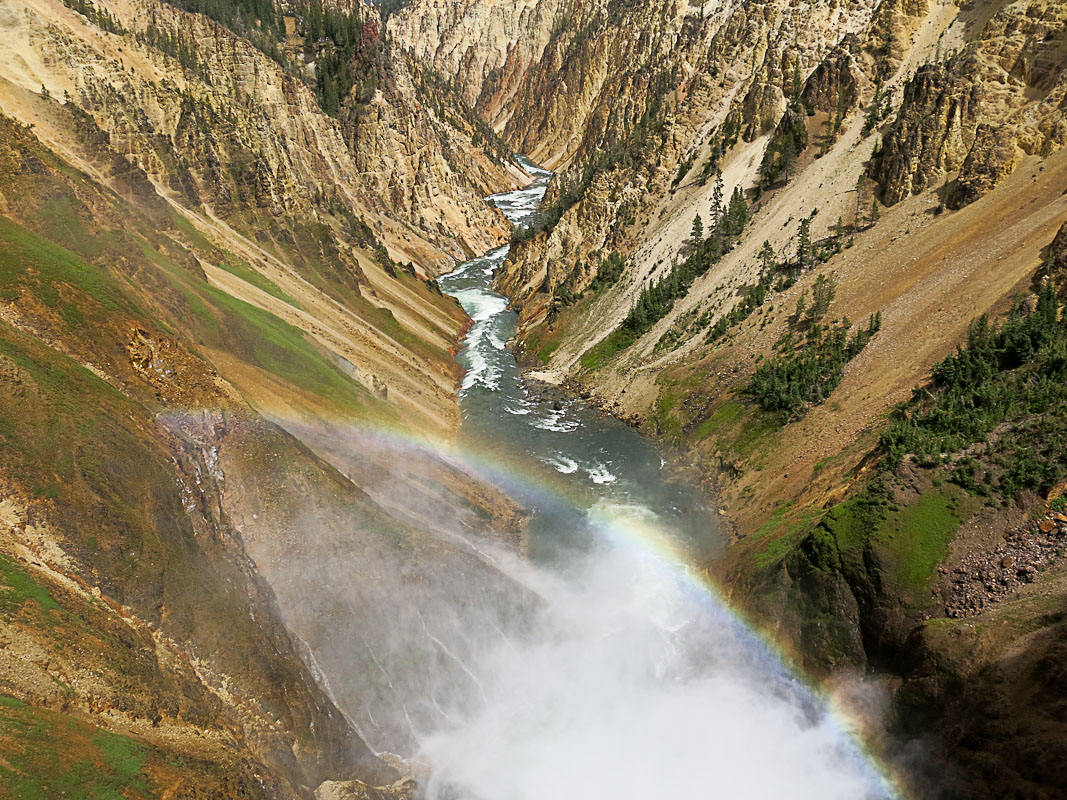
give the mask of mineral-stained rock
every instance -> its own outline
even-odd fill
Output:
[[[928,65],[921,68],[905,89],[903,102],[895,124],[886,135],[881,156],[875,167],[873,176],[881,188],[882,200],[890,206],[931,186],[946,172],[958,169],[969,151],[981,96],[980,87],[968,80],[966,67],[961,63],[952,66]]]
[[[996,126],[983,122],[977,129],[972,146],[961,168],[956,183],[949,190],[946,205],[950,208],[959,209],[985,195],[1005,177],[1013,172],[1018,163],[1018,151],[1014,142],[1014,132],[1010,126]]]

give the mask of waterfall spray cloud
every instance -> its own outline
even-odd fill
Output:
[[[431,769],[426,793],[430,800],[560,800],[598,798],[641,800],[656,796],[744,798],[883,798],[894,792],[825,704],[795,680],[773,654],[677,564],[647,545],[656,523],[647,509],[603,505],[593,509],[604,537],[591,554],[563,576],[527,567],[521,577],[544,601],[528,629],[480,653],[475,670],[482,701],[468,703],[466,715],[423,739],[421,758]]]

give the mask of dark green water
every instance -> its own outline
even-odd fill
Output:
[[[462,420],[459,443],[462,449],[492,460],[486,476],[501,484],[534,511],[530,530],[532,556],[546,559],[561,546],[580,547],[588,538],[585,510],[599,503],[633,507],[655,515],[660,527],[672,531],[694,560],[708,559],[719,550],[721,538],[716,529],[712,502],[700,489],[668,479],[663,457],[654,443],[621,422],[579,401],[526,382],[508,345],[516,333],[517,317],[504,298],[491,289],[494,275],[507,258],[509,247],[503,247],[465,264],[439,281],[443,291],[457,298],[475,322],[458,360],[467,370],[461,393]],[[530,187],[491,198],[513,223],[522,224],[534,214],[553,175],[522,159],[523,166],[537,179]]]

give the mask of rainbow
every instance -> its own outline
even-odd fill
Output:
[[[891,798],[904,798],[906,794],[889,768],[864,741],[862,718],[838,692],[816,686],[791,658],[769,632],[731,607],[707,570],[695,567],[681,548],[657,522],[653,513],[640,507],[596,499],[592,493],[580,491],[575,483],[534,459],[503,459],[460,444],[396,429],[353,430],[343,423],[335,427],[349,428],[355,437],[364,436],[395,455],[410,454],[445,462],[474,479],[486,481],[512,497],[520,496],[542,507],[566,507],[585,513],[592,526],[613,546],[623,548],[669,578],[725,626],[777,675],[795,688],[833,727],[841,742],[871,781],[872,790]]]

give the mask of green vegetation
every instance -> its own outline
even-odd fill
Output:
[[[913,602],[927,602],[930,583],[938,565],[944,558],[959,526],[975,509],[977,503],[954,487],[946,486],[921,493],[899,508],[890,503],[888,491],[882,481],[874,481],[862,491],[829,511],[812,535],[817,546],[830,548],[846,572],[866,573],[872,556],[881,569],[882,578],[910,595]]]
[[[0,555],[0,614],[6,615],[18,611],[25,603],[30,601],[35,602],[44,612],[59,607],[48,592],[17,567],[5,556]]]
[[[920,495],[915,502],[887,515],[887,519],[877,532],[878,539],[884,550],[894,561],[898,579],[904,588],[910,590],[915,598],[922,596],[939,563],[946,557],[948,548],[962,520],[958,498],[950,491],[933,491]]]
[[[697,154],[695,150],[689,154],[687,158],[680,163],[677,173],[672,183],[672,188],[677,187],[693,167]]]
[[[299,303],[287,294],[273,281],[251,266],[246,262],[227,252],[218,265],[219,267],[276,298],[295,308],[300,308]]]
[[[679,395],[673,382],[668,382],[660,391],[657,397],[652,419],[660,436],[667,442],[677,443],[683,439],[683,429],[681,421],[676,417],[672,413],[679,399]]]
[[[194,43],[178,34],[174,34],[161,30],[153,24],[149,24],[141,39],[145,44],[156,49],[177,60],[182,67],[206,78],[208,73],[201,71],[202,66]]]
[[[812,529],[823,514],[822,509],[809,507],[797,508],[790,502],[779,506],[772,515],[749,539],[756,547],[755,560],[758,567],[764,567],[778,562],[800,542]]]
[[[121,34],[126,32],[106,8],[99,8],[90,0],[63,0],[65,5],[85,17],[93,24],[110,33]]]
[[[949,464],[953,481],[970,490],[1010,500],[1024,488],[1044,492],[1067,475],[1067,400],[1067,323],[1061,316],[1055,288],[1049,283],[1041,291],[1033,311],[1028,314],[1020,303],[1003,323],[994,327],[984,315],[970,326],[966,344],[934,368],[931,385],[917,390],[912,401],[900,410],[881,439],[887,469],[893,469],[910,454],[923,466]]]
[[[64,293],[63,284],[78,290],[90,297],[108,311],[124,311],[136,316],[141,314],[124,295],[112,278],[100,268],[89,264],[73,253],[38,236],[5,217],[0,217],[0,297],[10,301],[18,297],[20,289],[27,289],[46,306],[53,308],[61,307]],[[77,314],[68,308],[65,315],[78,322]]]
[[[737,422],[744,415],[745,407],[741,403],[734,401],[727,401],[696,429],[696,439],[702,439],[707,437],[723,426]]]
[[[550,360],[551,356],[560,345],[561,343],[558,341],[546,343],[537,350],[537,358],[543,363],[547,364]]]
[[[676,301],[687,293],[694,280],[703,275],[732,248],[734,240],[741,234],[749,217],[748,207],[741,189],[735,189],[728,207],[723,205],[722,178],[719,174],[710,212],[709,234],[705,237],[703,222],[699,215],[694,220],[691,236],[682,250],[688,255],[682,263],[673,265],[667,275],[641,292],[631,311],[616,330],[582,356],[581,363],[585,369],[596,369],[606,363],[617,353],[627,348],[671,311]]]
[[[355,86],[360,86],[356,99],[359,103],[368,103],[380,86],[376,67],[377,52],[364,52],[364,23],[358,11],[342,10],[341,6],[325,4],[320,0],[305,0],[302,11],[306,44],[315,51],[316,92],[321,107],[327,114],[336,115]]]
[[[590,286],[591,291],[596,292],[604,288],[610,287],[617,283],[622,274],[626,260],[616,252],[612,252],[608,257],[600,262],[596,275]]]
[[[763,305],[771,289],[774,276],[773,270],[762,270],[756,284],[747,288],[740,302],[736,303],[730,312],[719,318],[709,332],[707,342],[713,342],[719,340],[727,333],[730,328],[739,324],[749,317],[758,308]]]
[[[29,800],[49,800],[62,797],[71,800],[137,800],[156,796],[155,782],[145,772],[145,762],[151,752],[149,748],[127,737],[105,731],[67,716],[27,705],[11,698],[0,698],[0,739],[4,740],[4,757],[0,762],[0,796]]]
[[[284,59],[277,45],[284,33],[282,14],[275,0],[166,0],[172,5],[183,10],[204,14],[250,42],[280,64],[284,64]]]
[[[868,107],[861,135],[865,137],[871,134],[877,126],[889,116],[891,109],[892,94],[885,90],[882,77],[879,73],[875,78],[875,92]]]
[[[168,0],[172,5],[187,11],[204,14],[250,42],[293,75],[304,77],[297,65],[280,46],[285,37],[284,15],[293,14],[302,25],[307,57],[315,62],[315,90],[321,108],[328,114],[337,115],[350,95],[359,103],[367,103],[379,87],[378,52],[377,47],[365,47],[364,22],[357,3],[352,9],[319,0],[301,0],[286,6],[276,0]],[[186,68],[197,72],[200,68],[194,46],[183,38],[182,34],[161,31],[152,24],[144,37],[145,41],[178,60]],[[70,2],[86,3],[90,0],[70,0]]]
[[[799,419],[809,407],[823,402],[840,382],[845,364],[859,353],[880,328],[881,322],[880,313],[869,318],[867,327],[849,336],[850,322],[846,319],[825,327],[819,323],[811,324],[805,342],[792,352],[775,356],[760,365],[744,390],[746,394],[755,398],[764,411],[782,415],[782,419]]]
[[[761,190],[769,189],[784,177],[785,182],[789,180],[797,160],[808,146],[808,133],[803,115],[796,109],[791,107],[786,112],[776,129],[767,148],[759,170]]]
[[[835,254],[841,252],[845,235],[845,226],[840,220],[833,233],[823,240],[813,241],[810,234],[810,217],[801,220],[796,241],[796,253],[794,258],[779,262],[769,242],[765,241],[759,253],[760,273],[756,283],[746,288],[741,300],[726,314],[719,318],[709,332],[706,341],[713,343],[723,338],[730,329],[740,324],[765,303],[772,291],[783,291],[794,285],[804,270],[827,261]],[[797,310],[794,315],[794,324],[811,323],[823,319],[834,297],[836,284],[828,276],[818,276],[813,287],[813,304],[809,309],[806,290],[799,299]]]

